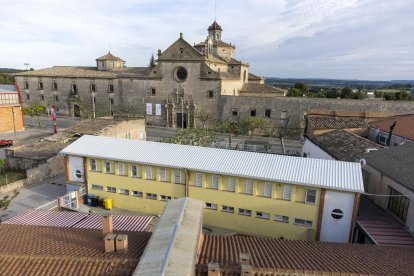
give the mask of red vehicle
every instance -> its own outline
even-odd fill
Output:
[[[6,140],[2,139],[1,141],[0,139],[0,148],[2,147],[6,147],[14,145],[13,144],[13,140]]]

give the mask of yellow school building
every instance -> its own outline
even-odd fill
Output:
[[[174,198],[189,197],[205,201],[204,225],[229,229],[241,233],[289,239],[316,240],[342,242],[348,242],[351,235],[359,200],[359,193],[363,191],[361,168],[359,163],[336,161],[200,147],[85,135],[62,151],[65,157],[68,185],[86,185],[88,193],[101,197],[112,198],[114,207],[155,215],[162,214],[166,201]]]

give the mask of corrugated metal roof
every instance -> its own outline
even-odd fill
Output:
[[[102,229],[102,214],[92,214],[76,212],[55,211],[35,210],[29,210],[29,211],[22,213],[3,222],[3,224],[28,225],[42,226],[61,227],[83,228],[92,229]],[[113,229],[117,231],[144,231],[153,218],[152,216],[142,216],[132,215],[112,214],[113,222]]]
[[[0,84],[0,92],[15,92],[17,93],[16,87],[15,85],[5,84]]]
[[[307,158],[230,150],[163,143],[85,135],[61,151],[64,154],[122,161],[175,168],[185,168],[189,170],[229,175],[233,175],[242,177],[287,183],[349,191],[363,192],[363,183],[360,163]]]

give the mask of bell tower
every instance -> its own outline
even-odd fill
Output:
[[[208,31],[209,37],[214,41],[220,41],[221,39],[222,28],[221,27],[215,20],[210,27],[209,25]]]

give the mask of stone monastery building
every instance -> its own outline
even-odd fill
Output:
[[[56,106],[60,114],[78,117],[86,110],[90,110],[95,106],[97,116],[114,114],[127,110],[133,110],[138,114],[146,114],[147,123],[170,127],[191,128],[201,123],[202,114],[206,114],[213,119],[221,120],[223,97],[230,96],[235,96],[239,97],[265,95],[272,97],[277,96],[285,96],[286,90],[275,88],[264,84],[264,79],[249,72],[249,65],[237,59],[235,55],[236,48],[233,44],[222,41],[222,28],[215,20],[208,30],[208,35],[205,41],[193,46],[184,40],[182,33],[178,39],[164,51],[158,50],[158,57],[156,66],[142,67],[125,67],[125,61],[109,52],[105,55],[96,59],[96,67],[55,66],[51,68],[25,72],[16,74],[17,79],[23,89],[23,101],[27,104],[37,103]],[[237,108],[231,111],[233,118],[240,119],[240,113]],[[263,110],[261,116],[270,117],[270,110]]]

